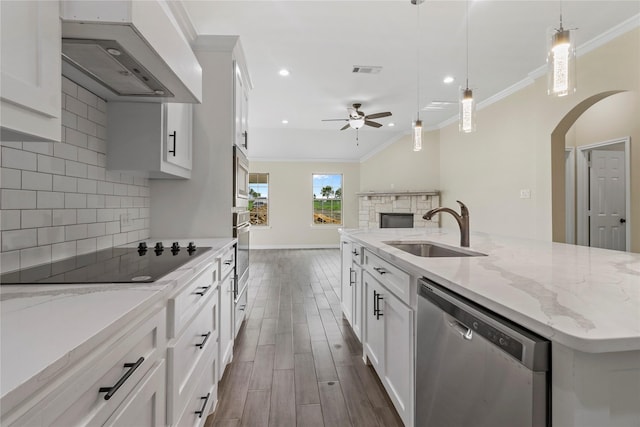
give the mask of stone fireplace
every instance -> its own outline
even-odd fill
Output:
[[[440,206],[440,199],[438,191],[412,191],[410,192],[368,192],[358,193],[359,199],[359,228],[381,228],[381,214],[394,213],[409,214],[413,214],[413,227],[418,228],[432,227],[437,228],[438,226],[437,216],[435,220],[426,221],[422,217],[427,211]]]

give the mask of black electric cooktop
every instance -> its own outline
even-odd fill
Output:
[[[164,247],[161,242],[152,247],[147,247],[147,243],[142,243],[137,247],[116,247],[82,255],[7,273],[0,275],[0,284],[4,285],[17,284],[61,284],[153,282],[188,262],[195,257],[211,249],[207,247],[196,247],[191,242],[188,246],[180,247],[176,241],[172,246]]]

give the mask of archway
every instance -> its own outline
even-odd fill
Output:
[[[626,91],[620,90],[599,93],[583,100],[567,113],[560,121],[551,134],[551,159],[552,181],[552,240],[555,242],[565,242],[566,232],[566,225],[565,221],[566,215],[565,167],[565,138],[568,131],[583,113],[598,102],[608,97]]]

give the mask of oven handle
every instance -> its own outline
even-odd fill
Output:
[[[248,232],[251,227],[251,226],[250,222],[246,222],[241,224],[240,224],[235,227],[238,233],[239,232]]]

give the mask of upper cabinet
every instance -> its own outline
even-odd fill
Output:
[[[107,139],[108,143],[107,170],[125,171],[132,174],[139,174],[151,178],[190,178],[192,163],[192,104],[168,104],[121,102],[107,102],[108,112]]]
[[[60,141],[61,133],[61,77],[60,40],[61,30],[59,16],[58,2],[42,1],[1,1],[0,5],[1,27],[1,86],[0,95],[1,105],[0,122],[2,140],[39,141],[37,140]]]
[[[188,41],[166,1],[155,0],[143,1],[126,0],[110,1],[62,0],[61,5],[62,27],[62,74],[108,101],[137,101],[165,103],[200,103],[202,99],[202,69]]]
[[[246,154],[248,149],[248,84],[241,67],[237,61],[234,61],[234,69],[235,73],[234,86],[235,122],[235,145],[241,148]]]

